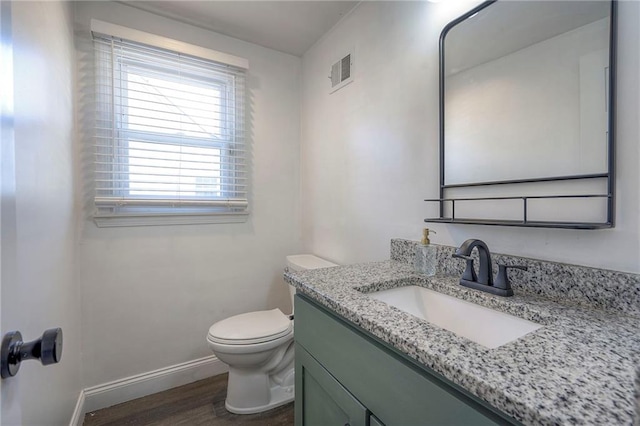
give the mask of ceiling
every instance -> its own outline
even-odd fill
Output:
[[[340,19],[357,5],[359,1],[188,1],[148,1],[120,1],[125,4],[183,22],[276,50],[301,57],[318,39],[335,25]]]

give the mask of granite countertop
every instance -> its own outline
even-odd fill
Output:
[[[507,299],[457,285],[459,277],[440,275],[429,277],[415,273],[411,266],[394,260],[296,272],[287,271],[284,278],[301,292],[450,380],[504,413],[526,424],[639,424],[640,374],[640,318],[576,305],[565,304],[535,295],[517,294]],[[495,349],[489,349],[367,296],[367,292],[397,287],[403,285],[418,285],[539,323],[543,328]]]

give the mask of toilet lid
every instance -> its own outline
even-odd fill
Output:
[[[291,332],[293,325],[291,320],[277,308],[272,310],[251,312],[234,316],[220,321],[211,326],[209,330],[208,337],[211,341],[228,344],[244,344],[259,343],[273,340],[286,335]]]

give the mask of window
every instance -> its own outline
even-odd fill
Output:
[[[245,72],[243,68],[122,38],[100,34],[94,30],[95,66],[95,219],[98,226],[245,221],[247,213],[248,177],[244,136],[244,86]]]

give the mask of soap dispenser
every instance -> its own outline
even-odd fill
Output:
[[[429,228],[423,228],[423,235],[420,244],[417,246],[414,264],[416,272],[424,274],[428,276],[432,276],[436,274],[437,256],[437,248],[430,244],[429,233],[437,233]]]

